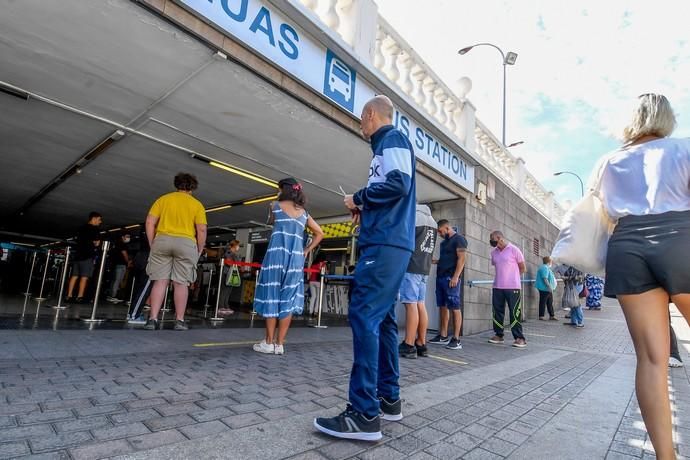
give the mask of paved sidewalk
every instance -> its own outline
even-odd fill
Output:
[[[401,423],[383,422],[384,440],[374,444],[333,440],[314,432],[311,424],[315,415],[336,414],[345,407],[351,356],[350,332],[343,328],[292,330],[284,357],[259,355],[250,350],[250,340],[261,335],[261,330],[241,329],[174,331],[0,331],[0,458],[91,459],[114,457],[125,459],[215,458],[220,459],[434,459],[542,459],[620,459],[653,458],[633,392],[634,354],[619,307],[611,304],[599,312],[585,312],[585,329],[574,329],[557,322],[529,321],[525,328],[530,347],[524,350],[486,344],[489,332],[465,338],[460,352],[433,346],[430,359],[401,360],[405,417]],[[690,452],[690,384],[685,369],[673,369],[670,373],[678,449],[683,456]],[[687,358],[690,329],[674,314],[683,356]]]

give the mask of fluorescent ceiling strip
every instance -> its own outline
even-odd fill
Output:
[[[234,206],[230,205],[222,205],[224,206],[220,206],[212,208],[207,209],[206,212],[215,212],[223,210],[232,208]]]
[[[252,173],[247,172],[243,170],[221,163],[214,161],[209,161],[208,164],[215,167],[254,181],[268,186],[277,189],[278,187],[277,183],[268,179]]]
[[[272,195],[274,196],[264,197],[246,201],[241,204],[245,205],[250,205],[254,204],[261,203],[277,199],[277,195]]]

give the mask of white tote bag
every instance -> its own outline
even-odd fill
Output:
[[[572,266],[584,273],[600,276],[605,274],[606,259],[609,238],[615,225],[609,217],[598,194],[599,183],[597,187],[586,194],[583,199],[567,212],[564,218],[561,230],[551,256],[556,263]]]

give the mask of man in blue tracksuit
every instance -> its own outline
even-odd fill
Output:
[[[350,403],[343,413],[333,418],[319,418],[314,421],[315,427],[326,434],[341,438],[374,441],[381,439],[380,417],[389,420],[400,420],[402,416],[399,390],[398,333],[395,315],[395,305],[399,289],[413,251],[415,242],[415,211],[416,207],[415,158],[412,146],[406,136],[392,125],[394,110],[391,100],[384,96],[378,96],[367,102],[362,112],[361,129],[365,138],[370,139],[373,153],[367,186],[353,195],[345,196],[345,205],[352,211],[354,221],[361,220],[359,241],[360,257],[356,267],[349,317],[353,335],[354,362],[351,374],[349,397]]]

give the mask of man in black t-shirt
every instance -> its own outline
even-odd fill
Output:
[[[440,257],[437,263],[436,294],[437,305],[440,310],[440,322],[439,333],[428,343],[446,345],[447,349],[463,349],[459,340],[462,322],[462,314],[461,310],[463,303],[462,274],[464,270],[466,250],[468,245],[466,239],[455,231],[447,220],[443,219],[438,222],[438,233],[443,239],[440,246]],[[454,332],[452,337],[448,337],[449,311],[453,311],[453,318]]]
[[[406,332],[404,341],[399,345],[399,355],[406,358],[427,357],[426,336],[428,318],[425,303],[428,276],[431,268],[433,255],[437,239],[436,223],[433,218],[429,207],[425,205],[417,205],[415,223],[415,249],[410,261],[400,289],[400,298],[406,309]]]
[[[75,301],[78,303],[83,302],[84,294],[89,280],[93,274],[97,252],[101,237],[100,232],[100,226],[102,223],[102,216],[96,212],[90,212],[88,223],[82,226],[78,231],[71,275],[69,282],[66,300],[68,302]],[[78,279],[79,281],[79,289],[76,299],[72,296]]]

